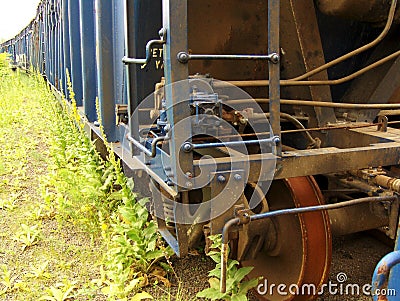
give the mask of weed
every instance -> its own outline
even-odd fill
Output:
[[[212,251],[207,254],[209,256],[216,262],[216,267],[209,272],[209,281],[210,287],[198,293],[197,297],[210,299],[211,300],[219,300],[246,301],[248,291],[256,286],[260,279],[255,278],[248,281],[242,281],[251,271],[254,267],[248,267],[238,268],[239,262],[235,260],[228,260],[227,271],[226,293],[220,293],[220,286],[221,264],[221,250],[222,240],[221,235],[216,235],[209,237],[213,243],[211,247]]]
[[[47,290],[48,295],[43,296],[38,300],[59,301],[64,301],[69,299],[73,299],[75,296],[73,293],[76,288],[76,286],[72,283],[67,280],[62,283],[58,283],[54,286],[52,286],[48,289]]]
[[[25,224],[21,224],[21,230],[16,233],[15,238],[15,239],[23,244],[23,250],[36,244],[37,244],[40,238],[41,232],[41,226],[42,225],[38,224],[31,226],[29,226]]]
[[[46,272],[49,262],[47,261],[37,267],[31,266],[31,272],[26,275],[28,278],[45,279],[49,279],[53,276],[50,273]]]
[[[6,72],[0,67],[0,79],[7,78],[0,81],[0,166],[0,199],[5,201],[1,203],[0,213],[5,210],[12,210],[23,216],[13,224],[14,228],[23,224],[15,236],[16,244],[23,243],[24,249],[43,241],[32,250],[41,249],[41,265],[33,267],[19,266],[16,269],[29,271],[25,282],[15,283],[17,278],[8,273],[2,272],[0,288],[8,291],[13,290],[12,298],[16,300],[66,300],[76,298],[85,294],[106,295],[107,300],[130,298],[134,300],[152,299],[150,295],[142,291],[142,287],[154,281],[164,281],[164,270],[172,270],[168,258],[172,250],[165,247],[157,232],[157,228],[154,222],[150,221],[145,205],[146,200],[137,200],[136,195],[132,192],[133,182],[124,176],[120,163],[112,151],[113,145],[107,142],[102,127],[103,137],[109,154],[105,162],[97,152],[94,145],[85,135],[74,97],[72,83],[68,84],[71,100],[61,100],[61,106],[57,104],[40,75],[33,73],[28,77],[23,74]],[[67,248],[63,237],[66,228],[90,238],[92,244],[97,243],[96,250],[86,257],[84,252],[71,255],[73,249]],[[48,280],[64,278],[74,266],[74,272],[83,266],[90,256],[90,266],[99,267],[100,279],[93,281],[82,276],[86,271],[79,270],[77,278],[80,284],[65,282],[53,285]],[[52,218],[58,221],[59,228],[46,232],[46,237],[42,237],[41,225],[51,224]],[[40,189],[35,189],[39,181],[29,173],[40,170]],[[56,257],[58,265],[48,267],[49,257]],[[29,295],[15,291],[24,289],[24,286],[30,288]],[[27,187],[34,196],[25,199]],[[86,246],[78,244],[81,249],[90,248],[91,244],[86,242]],[[18,91],[18,97],[9,95],[9,91]],[[99,257],[93,258],[95,253],[104,254],[103,259]],[[43,287],[49,287],[43,297]],[[70,261],[72,256],[81,263]],[[168,263],[161,263],[166,256]],[[33,135],[38,135],[39,139],[32,139]],[[72,250],[61,254],[65,249]],[[7,235],[12,236],[10,228]],[[6,222],[0,221],[3,227]]]
[[[1,296],[8,292],[12,291],[15,287],[17,276],[12,276],[11,271],[9,271],[6,265],[2,265],[1,267],[0,276],[0,283],[3,287],[4,288],[0,290],[0,296]]]

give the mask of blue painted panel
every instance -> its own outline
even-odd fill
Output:
[[[112,142],[116,141],[116,123],[114,98],[115,92],[114,77],[113,73],[114,69],[113,40],[113,1],[107,0],[96,0],[96,45],[97,67],[98,93],[104,130],[108,140]]]
[[[97,118],[95,103],[97,95],[97,81],[96,60],[95,27],[95,23],[94,0],[79,0],[80,14],[80,18],[81,46],[82,73],[83,87],[83,104],[85,113],[89,121],[93,123]]]
[[[391,288],[395,290],[397,294],[397,296],[393,297],[388,297],[389,300],[399,300],[400,292],[400,264],[398,264],[393,268],[392,269],[390,274],[388,287],[389,289]],[[400,251],[400,225],[399,223],[398,229],[396,245],[395,247],[395,251]],[[400,258],[400,254],[396,253],[399,255],[398,257]]]
[[[70,69],[71,78],[75,95],[75,99],[78,106],[82,106],[83,93],[82,82],[82,72],[81,49],[80,19],[79,6],[79,0],[68,0],[69,31],[70,49],[71,71]]]
[[[65,74],[68,69],[71,74],[71,66],[70,49],[69,28],[68,0],[63,0],[62,3],[62,9],[63,31],[63,38],[64,60],[64,66],[63,64],[64,70],[63,70],[65,82],[64,83],[64,91],[66,98],[67,96],[68,99],[69,95],[66,82],[66,78]]]
[[[126,103],[124,86],[125,68],[122,59],[124,56],[125,32],[124,27],[124,5],[123,1],[119,0],[113,0],[113,29],[114,27],[113,36],[113,45],[114,67],[114,79],[116,88],[114,91],[114,95],[115,103],[121,104],[122,103]]]

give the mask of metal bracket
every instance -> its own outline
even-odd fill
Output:
[[[158,40],[151,40],[147,43],[146,48],[146,57],[145,59],[133,58],[123,57],[121,61],[125,64],[143,64],[145,65],[149,63],[151,59],[152,55],[152,50],[154,45],[162,45],[166,43],[166,29],[162,28],[159,32],[160,38],[162,39]]]
[[[274,144],[276,145],[280,143],[280,137],[278,136],[274,136],[270,138],[256,140],[236,141],[223,142],[211,143],[198,144],[194,144],[190,142],[186,142],[182,145],[181,149],[185,152],[190,152],[196,149],[214,148],[221,147],[226,147],[242,145],[250,145],[267,143],[270,144]]]
[[[152,158],[155,158],[157,154],[157,144],[160,142],[166,141],[170,139],[170,137],[169,136],[161,137],[154,138],[151,143],[151,150],[147,149],[144,145],[131,136],[129,135],[126,136],[127,140],[132,143],[148,156]]]
[[[274,53],[267,55],[219,55],[197,54],[191,54],[187,52],[178,52],[177,58],[180,63],[185,64],[189,62],[189,60],[267,60],[275,64],[279,63],[280,59],[280,58],[279,54],[275,53]]]
[[[386,116],[379,116],[378,119],[378,125],[377,130],[383,132],[387,132],[388,126],[388,117]]]

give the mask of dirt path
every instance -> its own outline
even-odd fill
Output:
[[[51,94],[40,84],[26,75],[14,73],[2,74],[0,86],[0,278],[0,300],[37,300],[42,297],[55,297],[57,293],[64,293],[70,290],[70,295],[83,296],[81,300],[90,300],[91,280],[100,277],[93,272],[99,270],[93,268],[99,261],[101,246],[87,234],[72,226],[60,226],[55,217],[55,208],[46,197],[46,179],[51,170],[52,160],[49,154],[49,139],[51,139],[51,129],[55,120],[51,107]],[[97,248],[100,252],[94,252]]]

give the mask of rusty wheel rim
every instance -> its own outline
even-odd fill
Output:
[[[259,300],[278,301],[294,300],[298,301],[315,299],[316,295],[310,295],[307,288],[303,293],[301,289],[303,284],[314,284],[317,294],[328,277],[331,260],[331,238],[329,217],[326,212],[314,212],[300,215],[291,215],[274,218],[273,222],[278,242],[273,249],[260,251],[255,259],[242,261],[241,266],[253,266],[254,268],[249,277],[263,277],[260,288],[263,294],[255,293]],[[288,208],[311,206],[323,204],[323,197],[313,177],[299,177],[274,181],[267,195],[268,204],[271,211]],[[286,285],[286,295],[278,293],[277,288],[281,284]],[[299,294],[293,295],[288,291],[290,285],[294,288],[300,288]],[[272,284],[276,286],[271,290]]]

